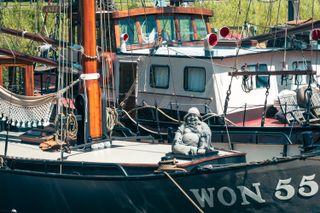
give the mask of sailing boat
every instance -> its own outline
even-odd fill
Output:
[[[95,18],[95,0],[83,0],[82,4],[83,26],[83,47],[84,51],[83,66],[84,73],[81,78],[84,88],[83,92],[84,98],[82,119],[84,120],[86,142],[82,145],[74,146],[69,153],[64,153],[64,144],[59,142],[61,152],[43,152],[33,145],[10,142],[13,138],[7,134],[5,142],[1,141],[1,148],[4,152],[0,159],[0,212],[107,212],[176,212],[180,211],[189,212],[206,212],[211,211],[246,212],[250,211],[259,212],[307,211],[316,212],[320,210],[318,205],[319,193],[319,159],[317,147],[305,147],[303,154],[292,157],[276,158],[266,161],[245,163],[245,153],[234,151],[219,150],[216,154],[208,156],[194,156],[176,160],[167,158],[166,154],[171,151],[171,144],[161,144],[147,141],[143,137],[141,142],[133,142],[126,139],[113,138],[110,149],[93,149],[92,144],[104,145],[112,139],[103,137],[103,127],[101,95],[98,81],[99,77],[96,71]],[[17,109],[18,104],[22,104],[21,98],[9,92],[9,99],[1,99],[1,103],[9,103],[9,109]],[[64,140],[65,134],[62,129],[68,130],[63,123],[68,120],[60,116],[58,139]],[[89,145],[93,150],[79,149]],[[51,102],[37,100],[37,103]],[[60,90],[57,97],[62,96]],[[255,151],[266,152],[260,149]]]

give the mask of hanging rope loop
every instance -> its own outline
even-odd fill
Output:
[[[106,110],[106,127],[109,132],[113,130],[114,126],[118,123],[118,114],[115,108],[111,108],[107,107]]]
[[[76,140],[78,131],[78,123],[76,117],[72,111],[69,115],[68,113],[66,125],[67,135],[68,139],[72,140]]]

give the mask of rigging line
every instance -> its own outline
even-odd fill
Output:
[[[130,114],[135,111],[137,111],[141,109],[146,109],[148,108],[155,109],[165,116],[166,117],[172,121],[177,122],[175,123],[179,123],[179,121],[173,118],[164,112],[160,109],[158,108],[160,107],[156,107],[152,105],[146,104],[146,106],[139,107],[129,110],[128,113]]]
[[[41,32],[43,33],[43,31],[46,31],[46,35],[49,36],[49,34],[47,30],[46,24],[47,24],[48,15],[48,11],[46,11],[44,17],[42,15],[43,20],[43,24]],[[52,5],[51,4],[51,1],[53,0],[48,0],[48,6]]]
[[[115,87],[116,89],[115,85],[115,81],[113,67],[113,59],[111,54],[111,60],[110,58],[112,67],[111,74],[112,86],[111,91],[112,89],[113,103],[113,107],[116,108],[116,102],[115,98],[116,100]],[[111,14],[109,13],[107,14],[108,26],[108,31],[109,47],[109,51],[112,55],[112,43],[111,26],[111,20],[110,18]],[[105,34],[105,39],[107,36],[105,32]],[[106,7],[108,8],[108,4]],[[109,91],[109,87],[108,85],[108,89]],[[105,19],[105,16],[104,17]]]
[[[249,3],[247,10],[247,12],[245,18],[245,25],[247,25],[248,18],[251,5],[252,1],[253,0],[250,0]],[[237,67],[238,61],[238,57],[241,47],[241,45],[240,45],[236,52],[236,58],[235,62],[234,67]],[[244,28],[246,27],[242,27],[241,33],[240,37],[242,38],[244,33]]]
[[[61,76],[62,71],[63,73],[62,66],[62,59],[60,56],[58,59],[58,89],[60,90],[62,87],[62,82],[63,75]],[[59,28],[58,35],[59,41],[59,45],[60,47],[63,35],[63,23],[61,23],[62,12],[63,11],[59,10]],[[62,108],[60,103],[62,102],[58,101],[56,115],[56,117],[57,119],[59,114],[60,116]],[[62,96],[59,92],[58,94],[58,100],[61,100],[61,96]],[[58,134],[58,128],[60,128],[61,127],[56,127],[56,134]],[[62,5],[62,4],[60,1],[59,4],[60,8]],[[62,126],[62,117],[60,121],[60,122]],[[60,167],[60,171],[61,173],[61,169]],[[64,47],[63,50],[61,51],[64,51]]]
[[[105,45],[104,41],[105,39],[104,34],[105,28],[104,30],[104,25],[103,18],[102,9],[104,9],[103,5],[102,4],[102,0],[100,0],[99,3],[99,8],[100,16],[99,14],[100,22],[100,39],[101,45],[100,43],[102,55],[101,58],[101,67],[102,77],[103,91],[103,95],[107,97],[103,97],[105,98],[104,103],[108,102],[107,101],[107,98],[108,96],[109,98],[108,92],[106,89],[106,69],[106,64],[103,55],[105,51]]]
[[[144,25],[146,29],[146,33],[147,32],[148,20],[146,13],[146,9],[144,5],[143,7],[145,20],[143,22],[142,26],[140,28],[141,33],[140,31],[141,36],[143,36],[142,33],[143,35],[142,31]],[[151,51],[149,51],[148,56],[147,55],[148,58],[147,62],[146,67],[150,67],[151,63],[151,55],[153,55]],[[146,87],[147,71],[145,74],[145,82],[144,87]],[[154,39],[153,43],[153,47],[152,47],[153,49],[156,43],[154,42],[159,42]],[[168,63],[170,63],[169,68],[170,70],[171,66],[171,62]],[[149,44],[149,36],[148,39],[147,43]],[[146,38],[142,38],[143,42],[145,39]],[[157,88],[153,88],[153,92],[155,89]],[[153,28],[154,30],[154,26],[152,26]],[[155,28],[157,29],[157,25]],[[142,0],[141,0],[141,4],[142,2]],[[136,78],[138,77],[137,75]],[[170,59],[169,60],[170,62]],[[138,76],[138,73],[137,74]],[[174,85],[173,86],[174,88]]]
[[[165,171],[162,172],[174,183],[174,184],[183,194],[192,204],[200,213],[204,213],[204,212],[192,199],[183,189],[170,175],[170,174]]]
[[[127,113],[124,109],[120,110],[123,111],[132,122],[140,128],[148,132],[153,134],[157,135],[161,134],[159,135],[168,135],[168,133],[163,133],[156,131],[158,132],[149,129],[145,127],[137,122],[130,116],[128,112]]]
[[[233,22],[234,24],[233,25],[238,27],[237,32],[239,32],[239,28],[238,24],[239,18],[238,18],[241,12],[241,0],[239,0],[238,3],[237,12],[236,10],[235,18]]]
[[[136,80],[138,73],[136,68],[136,73],[137,74],[133,75],[134,74],[133,70],[135,70],[134,67],[133,49],[133,48],[130,48],[130,53],[131,65],[132,79],[134,79],[133,83],[137,81]],[[128,27],[129,27],[132,33],[133,36],[134,34],[134,30],[132,28],[130,23],[132,19],[131,18],[132,16],[130,14],[130,10],[128,7],[127,12],[128,15],[127,15],[129,23]],[[124,101],[120,102],[125,104],[125,102],[127,100],[122,100]],[[128,0],[127,1],[127,5],[129,5],[129,4]],[[121,65],[120,68],[121,70]],[[132,43],[131,46],[132,47]],[[123,75],[122,77],[124,77]]]
[[[221,93],[217,78],[216,71],[215,73],[215,69],[214,65],[215,66],[213,62],[213,58],[212,54],[210,54],[210,58],[212,70],[213,76],[213,81],[215,81],[215,84],[211,85],[213,86],[212,91],[215,91],[214,85],[216,85],[216,90],[217,88],[218,93],[220,108],[223,109],[223,107]],[[221,79],[220,80],[221,82]]]
[[[276,38],[277,36],[275,32],[274,36],[273,45],[272,51],[274,52],[278,51],[275,48],[276,42]],[[281,0],[279,0],[278,8],[277,13],[277,24],[278,24],[280,13],[280,8]],[[270,63],[270,68],[271,70],[271,66],[273,63],[273,58],[274,54],[271,54]],[[286,48],[284,51],[284,64],[286,60]],[[286,27],[286,32],[284,33],[287,33],[287,29]],[[270,16],[271,18],[271,13],[269,14]],[[270,81],[270,76],[268,78]],[[270,5],[271,7],[271,2]]]
[[[172,83],[174,95],[174,98],[177,104],[178,101],[176,91],[175,84],[175,80],[173,79],[173,75],[171,75],[172,77]],[[172,63],[170,55],[171,56],[169,53],[169,49],[167,45],[167,49],[169,64],[169,69],[173,68],[172,67]]]
[[[109,33],[109,38],[107,35],[106,29],[105,25],[108,24],[108,29],[110,33],[110,20],[109,17],[110,17],[108,5],[105,4],[109,3],[101,0],[99,1],[100,9],[100,34],[101,48],[102,54],[101,59],[103,83],[103,95],[105,95],[105,102],[108,107],[112,106],[111,105],[110,91],[109,90],[110,80],[109,78],[113,77],[109,71],[109,63],[107,68],[107,64],[108,56],[106,55],[105,59],[103,54],[107,54],[108,50],[108,46],[110,48],[110,52],[111,52],[111,48],[107,42],[105,42],[105,41],[108,37],[109,41],[110,44],[110,35]],[[102,11],[106,11],[107,12],[108,22],[106,20],[106,13],[102,13]]]
[[[111,13],[109,13],[107,14],[108,22],[108,32],[109,46],[108,45],[107,48],[108,51],[108,47],[109,47],[109,51],[111,55],[109,56],[112,57],[108,60],[111,60],[111,64],[110,64],[112,67],[110,75],[111,76],[112,86],[111,90],[112,92],[113,103],[113,107],[116,108],[116,101],[115,86],[115,82],[113,70],[113,64],[112,51],[111,28],[111,17],[110,19]],[[109,92],[109,84],[107,81],[107,87]],[[107,34],[105,31],[104,36],[106,38],[107,38]],[[104,3],[104,7],[108,9],[108,5],[105,5]],[[106,23],[105,16],[104,14],[103,19],[104,17],[104,23]],[[110,69],[110,67],[108,70],[109,73]],[[108,81],[110,80],[108,79],[107,79]],[[109,64],[108,65],[109,67]]]
[[[9,114],[8,120],[6,122],[6,133],[5,144],[4,157],[6,160],[7,155],[9,139],[9,135],[10,123],[10,116],[12,109],[12,103],[13,93],[11,93],[9,102],[10,104],[9,111],[8,116]],[[16,58],[14,58],[14,64],[16,64]],[[10,71],[11,70],[7,71],[10,72]]]
[[[162,31],[167,32],[166,29],[166,27],[170,20],[171,20],[170,17],[168,18],[166,18],[164,24],[163,22],[163,26],[161,30],[161,42],[163,38],[162,37]],[[170,78],[172,78],[172,82],[174,94],[175,99],[176,103],[178,101],[177,99],[175,85],[173,77],[173,75],[170,75]],[[167,49],[169,64],[169,69],[173,68],[172,67],[172,64],[170,55],[168,46],[167,45]],[[162,10],[162,17],[165,17],[164,10]],[[173,36],[173,34],[174,32],[170,32],[172,33],[171,36],[171,40]],[[161,20],[163,20],[162,18]],[[170,39],[169,37],[168,39]],[[146,83],[146,80],[145,81]]]
[[[270,26],[271,22],[272,14],[272,9],[273,5],[270,1],[268,8],[267,17],[266,22],[266,26]],[[264,30],[264,34],[266,29],[266,27]]]
[[[312,18],[311,34],[314,28],[314,10],[315,0],[313,0],[312,3],[312,17],[311,20]],[[311,56],[311,60],[313,57],[314,53],[313,49],[315,48],[311,48],[311,52],[310,54]],[[312,65],[312,60],[311,61],[311,67]]]
[[[11,53],[15,61],[16,57],[15,54],[10,44],[7,39],[7,37],[2,34],[1,35],[4,39],[8,46],[9,50]]]
[[[73,15],[72,10],[73,12],[73,5],[71,1],[70,5],[70,9],[69,14],[70,12],[70,17],[69,23],[70,25],[69,38],[71,45],[73,42],[73,26],[72,28],[73,20]],[[73,50],[70,50],[71,60],[72,64],[71,62],[71,70],[70,74],[71,82],[74,82],[74,74],[73,76],[72,71],[74,67],[73,59],[74,60]],[[71,87],[71,93],[70,97],[71,95],[71,100],[74,101],[74,87]],[[74,111],[74,108],[69,106],[69,107],[69,110],[70,108],[73,115]],[[68,84],[70,83],[68,82],[67,82]],[[69,103],[69,101],[67,102]],[[70,105],[71,103],[69,104]]]

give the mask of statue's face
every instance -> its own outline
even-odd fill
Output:
[[[198,124],[199,120],[198,116],[195,114],[192,114],[188,115],[188,116],[186,120],[187,124],[191,125],[192,126],[196,126]]]

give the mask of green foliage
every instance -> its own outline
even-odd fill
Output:
[[[6,4],[4,3],[0,4],[0,26],[2,27],[25,31],[29,32],[38,33],[47,36],[43,27],[44,25],[44,14],[42,13],[43,1],[31,4],[28,2],[21,2],[16,1],[11,3]],[[40,44],[27,39],[16,37],[1,33],[0,36],[0,47],[24,53],[33,55],[37,52],[37,48]],[[53,21],[52,14],[48,14],[49,17],[46,25],[49,32],[52,32],[53,26]]]
[[[287,21],[287,14],[288,0],[196,0],[196,5],[204,8],[211,9],[214,13],[214,17],[210,20],[212,27],[219,29],[223,26],[236,26],[240,31],[245,22],[258,27],[258,34],[268,31],[271,26],[283,24]],[[54,32],[54,14],[47,14],[48,18],[45,24],[43,18],[47,15],[42,12],[42,7],[47,4],[45,0],[34,1],[31,5],[29,1],[23,2],[17,0],[9,3],[0,3],[0,26],[20,30],[37,33],[47,36]],[[0,47],[9,49],[29,54],[35,54],[37,48],[40,44],[27,39],[15,37],[0,33]],[[320,19],[320,0],[300,0],[300,18],[305,20],[310,19]],[[142,5],[149,6],[153,6],[155,0],[114,0],[117,9],[124,10],[129,8],[141,7]],[[43,30],[46,25],[47,32]]]
[[[258,26],[258,33],[263,33],[269,30],[269,27],[276,25],[283,24],[287,22],[288,16],[287,10],[288,6],[288,0],[221,0],[219,1],[204,1],[204,3],[195,3],[199,6],[212,9],[214,13],[214,16],[211,20],[212,27],[216,28],[220,28],[223,26],[243,26],[245,22]],[[316,19],[320,19],[320,1],[300,0],[300,20]]]

